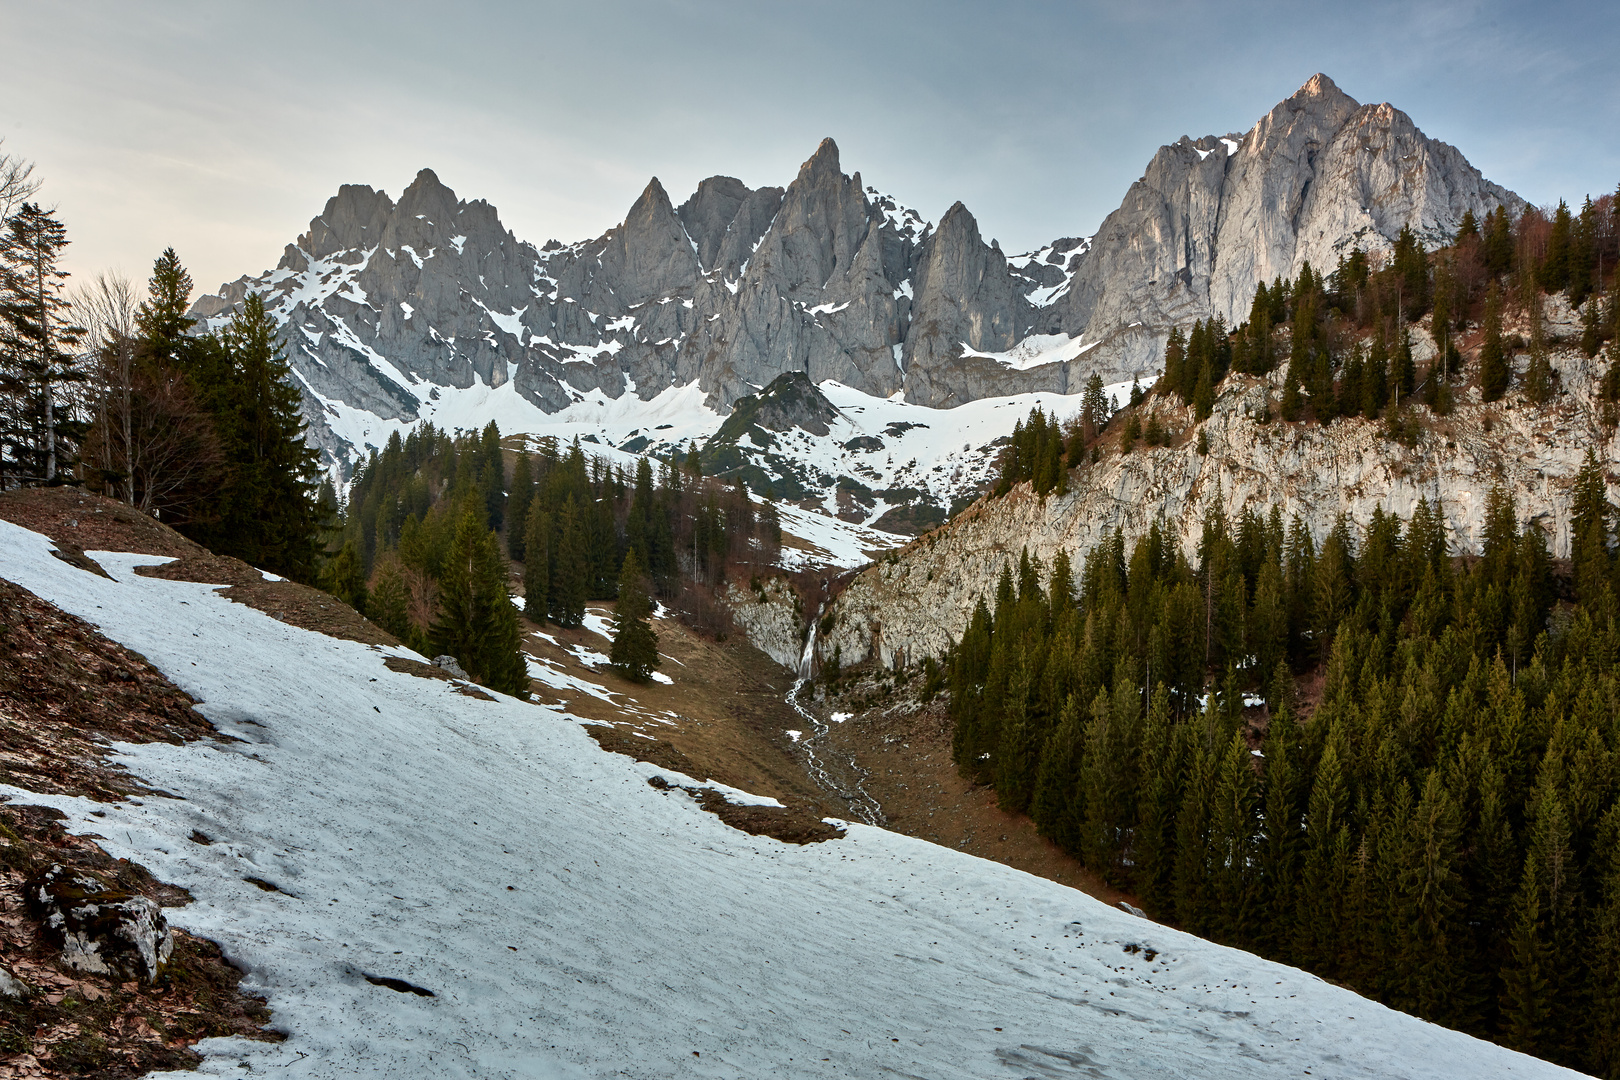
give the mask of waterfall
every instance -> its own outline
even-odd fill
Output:
[[[795,688],[809,680],[813,673],[813,665],[815,648],[817,639],[817,626],[821,612],[820,605],[810,623],[805,645],[798,666],[798,683]]]
[[[884,820],[881,807],[864,789],[864,772],[851,758],[847,763],[850,773],[855,777],[853,785],[838,782],[816,750],[828,732],[828,723],[817,716],[799,700],[800,691],[812,678],[818,626],[824,604],[817,608],[809,626],[805,644],[798,666],[797,678],[787,696],[787,702],[807,723],[809,732],[801,738],[796,738],[796,747],[805,757],[806,768],[813,780],[824,790],[839,796],[849,804],[852,816],[867,823],[877,825]]]

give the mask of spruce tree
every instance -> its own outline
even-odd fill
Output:
[[[1486,269],[1494,276],[1505,274],[1513,269],[1516,255],[1512,232],[1512,223],[1505,208],[1500,206],[1487,215],[1484,242]]]
[[[1607,588],[1611,572],[1609,542],[1611,513],[1607,498],[1607,488],[1604,472],[1594,452],[1589,448],[1571,494],[1570,544],[1577,598],[1585,605],[1597,604],[1600,593]]]
[[[1572,238],[1572,219],[1568,204],[1560,199],[1547,238],[1545,253],[1536,275],[1537,283],[1548,293],[1561,291],[1569,287]]]
[[[1292,954],[1300,861],[1304,838],[1300,823],[1303,818],[1299,734],[1288,705],[1281,700],[1271,703],[1271,713],[1263,744],[1263,838],[1256,856],[1260,879],[1256,901],[1258,924],[1255,934],[1271,956],[1289,959]],[[1280,677],[1291,682],[1286,665],[1279,664]],[[1281,697],[1281,693],[1273,692],[1269,696]]]
[[[435,653],[454,656],[475,680],[479,674],[473,670],[481,647],[480,637],[487,629],[488,608],[487,583],[487,570],[482,561],[484,527],[481,512],[465,504],[456,518],[456,528],[438,580],[438,613],[430,629],[430,641]]]
[[[346,541],[339,553],[328,562],[321,572],[320,583],[323,589],[364,615],[368,613],[368,595],[362,562],[353,539]]]
[[[1438,1023],[1456,1024],[1462,1018],[1456,988],[1460,967],[1461,944],[1454,921],[1467,900],[1455,867],[1461,858],[1461,825],[1458,812],[1438,770],[1431,770],[1425,778],[1421,798],[1407,828],[1398,868],[1399,928],[1404,975],[1404,996],[1415,1013]]]
[[[530,693],[527,655],[522,648],[523,633],[516,608],[505,588],[506,568],[497,533],[488,532],[485,540],[486,558],[499,566],[502,585],[499,597],[494,599],[489,625],[484,686],[526,701]]]
[[[1219,918],[1212,902],[1210,826],[1221,754],[1200,742],[1192,751],[1189,776],[1176,820],[1173,880],[1174,909],[1177,922],[1191,933],[1208,934]]]
[[[1029,813],[1039,832],[1066,850],[1076,850],[1078,843],[1075,816],[1071,805],[1074,794],[1075,778],[1079,771],[1084,735],[1079,706],[1071,693],[1063,704],[1056,727],[1048,737],[1040,755]]]
[[[526,514],[524,547],[525,551],[524,572],[525,614],[531,621],[544,625],[550,610],[549,596],[552,575],[550,543],[551,539],[551,515],[542,508],[537,500],[530,505]]]
[[[495,421],[491,420],[482,431],[479,456],[481,460],[478,482],[480,491],[485,503],[486,517],[490,528],[499,532],[504,525],[507,496],[504,457],[501,446],[499,429]]]
[[[1411,332],[1409,328],[1403,328],[1400,341],[1393,359],[1391,380],[1393,392],[1401,399],[1414,394],[1416,386],[1416,372],[1412,350]]]
[[[211,522],[187,530],[216,553],[231,555],[296,580],[309,581],[315,568],[319,522],[315,500],[318,472],[318,455],[305,441],[300,398],[273,321],[265,309],[262,296],[251,292],[218,341],[231,375],[220,391],[220,407],[215,418],[225,457],[227,478]]]
[[[25,201],[0,232],[0,473],[8,474],[12,483],[54,483],[70,471],[81,431],[63,394],[68,385],[84,381],[75,347],[84,331],[69,320],[70,303],[62,291],[68,274],[59,266],[67,241],[65,228],[53,213]]]
[[[396,554],[390,553],[379,560],[369,588],[369,617],[386,631],[403,642],[409,641],[412,629],[408,615],[410,596],[402,565]]]
[[[1549,956],[1544,938],[1541,885],[1533,853],[1527,853],[1521,887],[1514,899],[1509,941],[1510,959],[1502,973],[1503,985],[1501,1008],[1503,1020],[1502,1041],[1512,1048],[1533,1054],[1538,1050],[1549,1005],[1547,998],[1549,965],[1558,961]]]
[[[1580,345],[1582,353],[1589,358],[1595,358],[1603,342],[1603,322],[1601,310],[1602,306],[1601,299],[1594,295],[1587,299],[1582,312],[1582,330]]]
[[[1490,402],[1499,400],[1506,392],[1510,383],[1511,375],[1503,334],[1503,301],[1500,286],[1492,281],[1487,297],[1483,328],[1483,340],[1480,356],[1480,384],[1483,401]]]
[[[1168,688],[1162,683],[1153,688],[1142,743],[1142,775],[1138,806],[1138,822],[1134,832],[1134,885],[1150,912],[1163,919],[1173,914],[1172,874],[1175,863],[1176,829],[1187,744],[1183,736],[1187,728],[1172,721]]]
[[[191,331],[197,321],[187,316],[194,281],[180,262],[174,248],[165,249],[155,262],[149,284],[149,296],[137,309],[136,324],[141,336],[147,362],[176,370],[184,370],[190,355]]]
[[[628,680],[641,683],[650,682],[653,671],[659,667],[658,640],[649,620],[651,607],[646,590],[646,572],[637,549],[633,547],[626,554],[619,580],[619,593],[613,620],[614,635],[610,656],[612,667]]]
[[[1195,410],[1195,418],[1200,422],[1208,418],[1212,412],[1214,400],[1214,390],[1212,373],[1210,364],[1206,362],[1201,368],[1194,389],[1192,400]]]
[[[525,562],[528,514],[534,494],[533,476],[530,455],[526,452],[520,452],[514,465],[507,505],[506,526],[509,553],[516,562]]]
[[[1211,806],[1209,837],[1211,856],[1211,897],[1214,907],[1214,932],[1219,939],[1234,944],[1246,944],[1255,937],[1253,922],[1258,897],[1252,866],[1258,854],[1254,845],[1257,832],[1257,798],[1252,756],[1240,730],[1234,730],[1220,757]]]
[[[580,508],[571,494],[563,507],[557,535],[557,550],[553,560],[553,575],[548,597],[551,620],[565,627],[577,627],[583,623],[589,586],[590,563]]]
[[[527,698],[527,670],[521,647],[521,631],[507,589],[507,570],[497,534],[485,528],[481,504],[468,500],[459,515],[439,582],[439,610],[430,630],[430,644],[436,653],[454,655],[474,681],[520,698]]]
[[[1329,733],[1326,746],[1316,769],[1305,820],[1304,857],[1296,921],[1295,959],[1308,969],[1321,971],[1338,960],[1338,927],[1334,920],[1324,919],[1320,905],[1325,899],[1342,900],[1340,874],[1349,836],[1345,820],[1349,807],[1349,795],[1341,763],[1337,730]]]
[[[999,808],[1011,813],[1023,813],[1028,809],[1035,781],[1034,754],[1036,748],[1028,720],[1028,702],[1030,690],[1030,673],[1028,664],[1021,658],[1013,662],[1011,676],[1008,680],[1005,707],[1001,712],[1000,728],[993,759],[993,780],[997,793]]]
[[[1606,858],[1601,861],[1597,903],[1592,918],[1592,944],[1587,951],[1588,983],[1591,996],[1589,1022],[1591,1035],[1581,1064],[1594,1075],[1606,1077],[1620,1076],[1620,842],[1620,806],[1609,809],[1600,832],[1608,839]]]

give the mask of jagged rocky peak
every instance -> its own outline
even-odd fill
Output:
[[[1518,210],[1523,201],[1484,179],[1453,148],[1425,137],[1405,114],[1387,105],[1362,106],[1318,75],[1243,133],[1181,139],[1162,148],[1093,238],[1063,240],[1009,260],[960,203],[936,226],[843,170],[837,143],[823,139],[786,187],[750,187],[734,176],[709,176],[677,207],[654,177],[619,224],[593,239],[538,250],[507,233],[489,203],[461,201],[430,169],[422,169],[396,200],[363,184],[343,186],[274,269],[230,284],[192,309],[215,325],[252,289],[266,293],[303,389],[312,431],[333,459],[353,458],[379,430],[371,421],[461,416],[487,391],[506,387],[539,413],[553,413],[590,394],[654,396],[673,386],[698,383],[711,406],[723,410],[789,371],[934,408],[1029,391],[1076,392],[1094,372],[1111,384],[1156,371],[1169,328],[1213,315],[1240,322],[1260,281],[1295,276],[1305,260],[1326,271],[1351,247],[1385,248],[1406,224],[1431,244],[1445,238],[1468,209],[1481,216],[1499,204]]]
[[[1143,371],[1157,363],[1170,328],[1217,314],[1232,324],[1244,319],[1260,281],[1296,277],[1304,263],[1328,272],[1351,250],[1387,251],[1403,226],[1410,225],[1431,246],[1446,242],[1467,210],[1481,217],[1500,204],[1516,212],[1525,204],[1518,196],[1484,179],[1455,149],[1423,135],[1405,114],[1387,105],[1362,106],[1321,73],[1266,113],[1245,135],[1184,139],[1160,149],[1118,208],[1104,222],[1074,274],[1070,288],[1053,305],[1055,320],[1064,330],[1100,344],[1089,355],[1093,363]]]
[[[702,271],[722,270],[728,279],[735,279],[780,208],[784,189],[779,187],[766,187],[751,190],[736,177],[714,176],[702,181],[695,192],[676,210],[696,248]]]
[[[918,266],[914,320],[931,325],[926,334],[959,340],[974,351],[1005,351],[1028,331],[1028,313],[1021,290],[1009,270],[997,242],[986,245],[973,215],[959,200],[949,208],[930,238]]]
[[[305,266],[296,264],[301,258],[299,251],[313,259],[323,259],[342,251],[375,247],[380,241],[384,227],[395,206],[387,194],[365,185],[345,185],[340,187],[337,195],[329,199],[321,216],[311,221],[309,229],[294,245],[289,245],[282,265],[287,269],[302,270]]]
[[[607,244],[601,255],[603,271],[613,283],[613,291],[625,305],[634,306],[691,286],[698,273],[698,255],[661,182],[654,176],[631,208],[624,222],[607,236]]]
[[[1005,353],[1029,333],[1035,312],[1026,298],[1030,280],[1012,270],[996,242],[984,243],[975,218],[960,201],[949,209],[925,243],[918,260],[911,328],[906,347],[906,400],[937,407],[952,407],[980,397],[1037,390],[1063,390],[1067,364],[1053,363],[1026,370],[971,353]]]
[[[838,269],[849,269],[870,225],[871,211],[862,188],[859,172],[847,177],[842,173],[837,144],[827,137],[802,167],[784,194],[782,206],[750,263],[749,274],[756,279],[767,275],[775,279],[790,298],[807,291],[818,293]]]

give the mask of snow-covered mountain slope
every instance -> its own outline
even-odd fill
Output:
[[[1095,237],[1062,239],[1010,259],[959,202],[936,223],[842,169],[837,145],[825,139],[785,187],[749,188],[734,177],[710,176],[678,208],[654,177],[618,225],[592,240],[538,247],[512,236],[487,202],[462,200],[425,168],[396,201],[370,186],[344,185],[271,271],[242,278],[198,300],[193,313],[217,327],[250,290],[266,293],[302,389],[312,437],[332,464],[351,466],[388,422],[477,426],[503,416],[526,432],[579,403],[632,396],[650,402],[676,388],[698,386],[705,406],[722,413],[788,371],[933,409],[1031,393],[1076,394],[1094,372],[1113,384],[1144,374],[1159,361],[1168,328],[1214,314],[1239,317],[1260,281],[1295,274],[1306,258],[1322,270],[1354,245],[1380,251],[1408,223],[1430,243],[1444,237],[1465,211],[1520,206],[1518,197],[1483,179],[1454,149],[1423,136],[1405,114],[1386,105],[1361,107],[1319,75],[1242,135],[1212,136],[1163,147]]]
[[[681,791],[649,786],[654,767],[600,751],[566,714],[505,698],[484,702],[385,667],[383,651],[289,627],[200,585],[132,574],[154,557],[95,553],[110,581],[51,558],[47,538],[0,523],[0,572],[151,659],[235,742],[119,746],[116,759],[173,797],[107,805],[4,788],[7,797],[59,808],[71,830],[96,833],[110,854],[136,860],[196,897],[169,917],[219,943],[248,972],[244,988],[266,994],[285,1042],[204,1041],[204,1076],[269,1072],[290,1077],[838,1076],[1019,1077],[1560,1077],[1570,1072],[1404,1016],[1295,970],[1163,928],[1054,883],[876,828],[850,824],[846,837],[801,848],[731,830]],[[398,991],[370,980],[401,980],[433,996]],[[205,848],[187,839],[195,828],[215,839]]]
[[[735,402],[734,411],[703,444],[706,466],[747,479],[750,489],[892,533],[915,534],[940,523],[979,494],[995,476],[998,453],[1016,424],[1037,407],[1064,418],[1076,410],[1075,399],[1049,392],[980,399],[948,411],[907,403],[898,394],[888,399],[876,398],[830,380],[812,389],[805,380],[787,374],[758,395]],[[807,412],[804,406],[770,409],[787,396],[815,401]],[[1128,397],[1129,383],[1108,387],[1120,400]]]

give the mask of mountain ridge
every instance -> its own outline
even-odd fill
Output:
[[[488,202],[462,200],[425,168],[395,201],[366,185],[344,185],[271,271],[227,284],[192,309],[206,327],[218,325],[251,289],[266,292],[305,396],[305,414],[328,465],[350,465],[392,425],[472,416],[497,395],[531,428],[590,395],[651,399],[670,388],[696,383],[720,413],[788,371],[933,408],[1032,392],[1076,394],[1093,372],[1111,384],[1154,373],[1169,329],[1215,314],[1235,324],[1259,283],[1356,247],[1382,252],[1406,224],[1432,246],[1449,235],[1464,212],[1524,205],[1516,195],[1486,180],[1453,148],[1424,136],[1405,114],[1386,104],[1363,107],[1319,74],[1241,135],[1183,139],[1163,147],[1092,238],[1061,238],[1031,254],[1010,257],[983,237],[969,208],[957,201],[936,225],[844,170],[836,142],[824,138],[786,187],[751,188],[733,176],[708,177],[678,206],[654,176],[620,223],[592,240],[538,247],[514,237]]]

